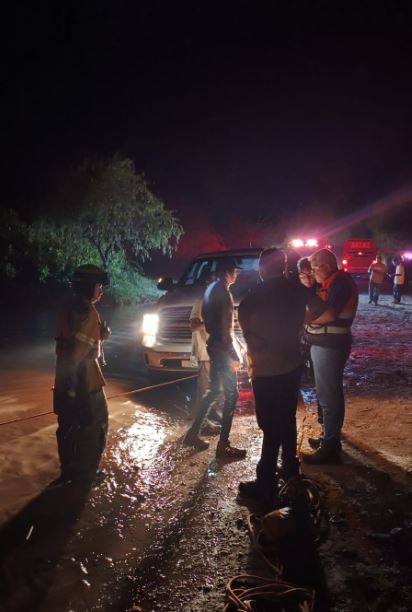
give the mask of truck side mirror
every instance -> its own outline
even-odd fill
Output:
[[[173,288],[174,285],[173,280],[171,277],[160,277],[158,280],[157,287],[158,289],[163,291],[167,291]]]

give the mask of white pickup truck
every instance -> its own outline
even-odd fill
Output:
[[[191,332],[189,319],[192,307],[196,299],[204,294],[205,286],[201,283],[202,273],[205,269],[215,272],[217,262],[220,258],[229,256],[235,258],[239,267],[237,281],[230,289],[233,295],[235,307],[234,326],[234,332],[242,344],[244,344],[240,328],[237,321],[237,306],[241,300],[252,286],[259,282],[258,266],[259,256],[262,249],[257,248],[235,250],[207,253],[200,255],[194,259],[177,283],[173,283],[172,278],[164,278],[159,281],[158,288],[167,292],[159,300],[156,305],[143,315],[142,332],[142,342],[144,362],[149,371],[154,373],[179,372],[194,372],[197,368],[197,361],[191,354]]]

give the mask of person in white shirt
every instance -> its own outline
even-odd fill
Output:
[[[194,302],[190,316],[190,322],[192,334],[192,356],[196,359],[198,367],[198,373],[196,390],[195,405],[197,411],[202,399],[209,387],[210,379],[210,360],[207,348],[208,333],[206,331],[201,312],[203,300],[203,295]],[[213,406],[204,422],[201,431],[202,435],[216,435],[220,432],[220,428],[216,423],[221,424],[222,417]],[[200,281],[206,287],[215,280],[214,274],[209,269],[205,269],[201,275]]]
[[[401,256],[395,256],[392,261],[396,268],[395,273],[391,275],[393,278],[393,304],[400,304],[403,291],[405,283],[405,268],[403,260]]]
[[[374,260],[369,267],[368,271],[369,275],[369,304],[373,303],[377,306],[380,293],[387,269],[385,264],[383,263],[381,255],[377,255],[375,262]]]

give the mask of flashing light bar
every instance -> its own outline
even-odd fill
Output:
[[[304,246],[310,248],[317,248],[318,246],[318,240],[314,238],[310,238],[306,240],[300,239],[301,238],[296,238],[288,242],[290,246],[296,249],[304,247]]]

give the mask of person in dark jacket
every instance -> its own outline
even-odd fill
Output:
[[[243,459],[246,455],[246,450],[231,446],[229,437],[238,396],[237,385],[237,372],[240,366],[240,357],[235,350],[233,336],[233,299],[228,287],[236,281],[237,274],[236,261],[229,257],[223,257],[218,261],[216,273],[218,277],[216,281],[210,284],[205,291],[202,308],[202,317],[208,337],[207,348],[210,359],[210,385],[202,400],[193,423],[184,439],[184,445],[193,446],[201,450],[208,448],[209,444],[199,436],[200,429],[212,405],[218,398],[222,386],[225,399],[222,417],[222,422],[219,441],[216,450],[216,456],[233,459]]]
[[[261,456],[256,469],[256,480],[239,483],[239,495],[254,498],[263,502],[268,502],[276,496],[278,475],[277,465],[279,451],[282,447],[282,470],[287,480],[299,474],[299,463],[296,453],[297,439],[296,412],[302,367],[302,357],[300,341],[307,305],[318,314],[324,309],[321,301],[309,290],[293,279],[286,278],[286,257],[282,250],[275,248],[268,248],[261,253],[259,264],[260,275],[263,282],[252,290],[239,305],[238,317],[247,345],[255,403],[256,416],[258,424],[263,433]]]
[[[105,381],[98,360],[101,354],[102,342],[111,332],[101,321],[95,305],[101,298],[103,292],[102,287],[110,282],[105,271],[93,265],[82,265],[75,270],[72,280],[73,297],[61,310],[58,317],[56,339],[56,371],[54,391],[54,411],[58,416],[57,442],[61,468],[60,482],[80,482],[91,483],[102,474],[98,470],[101,456],[105,447],[108,425],[108,414],[107,403],[104,391]]]

